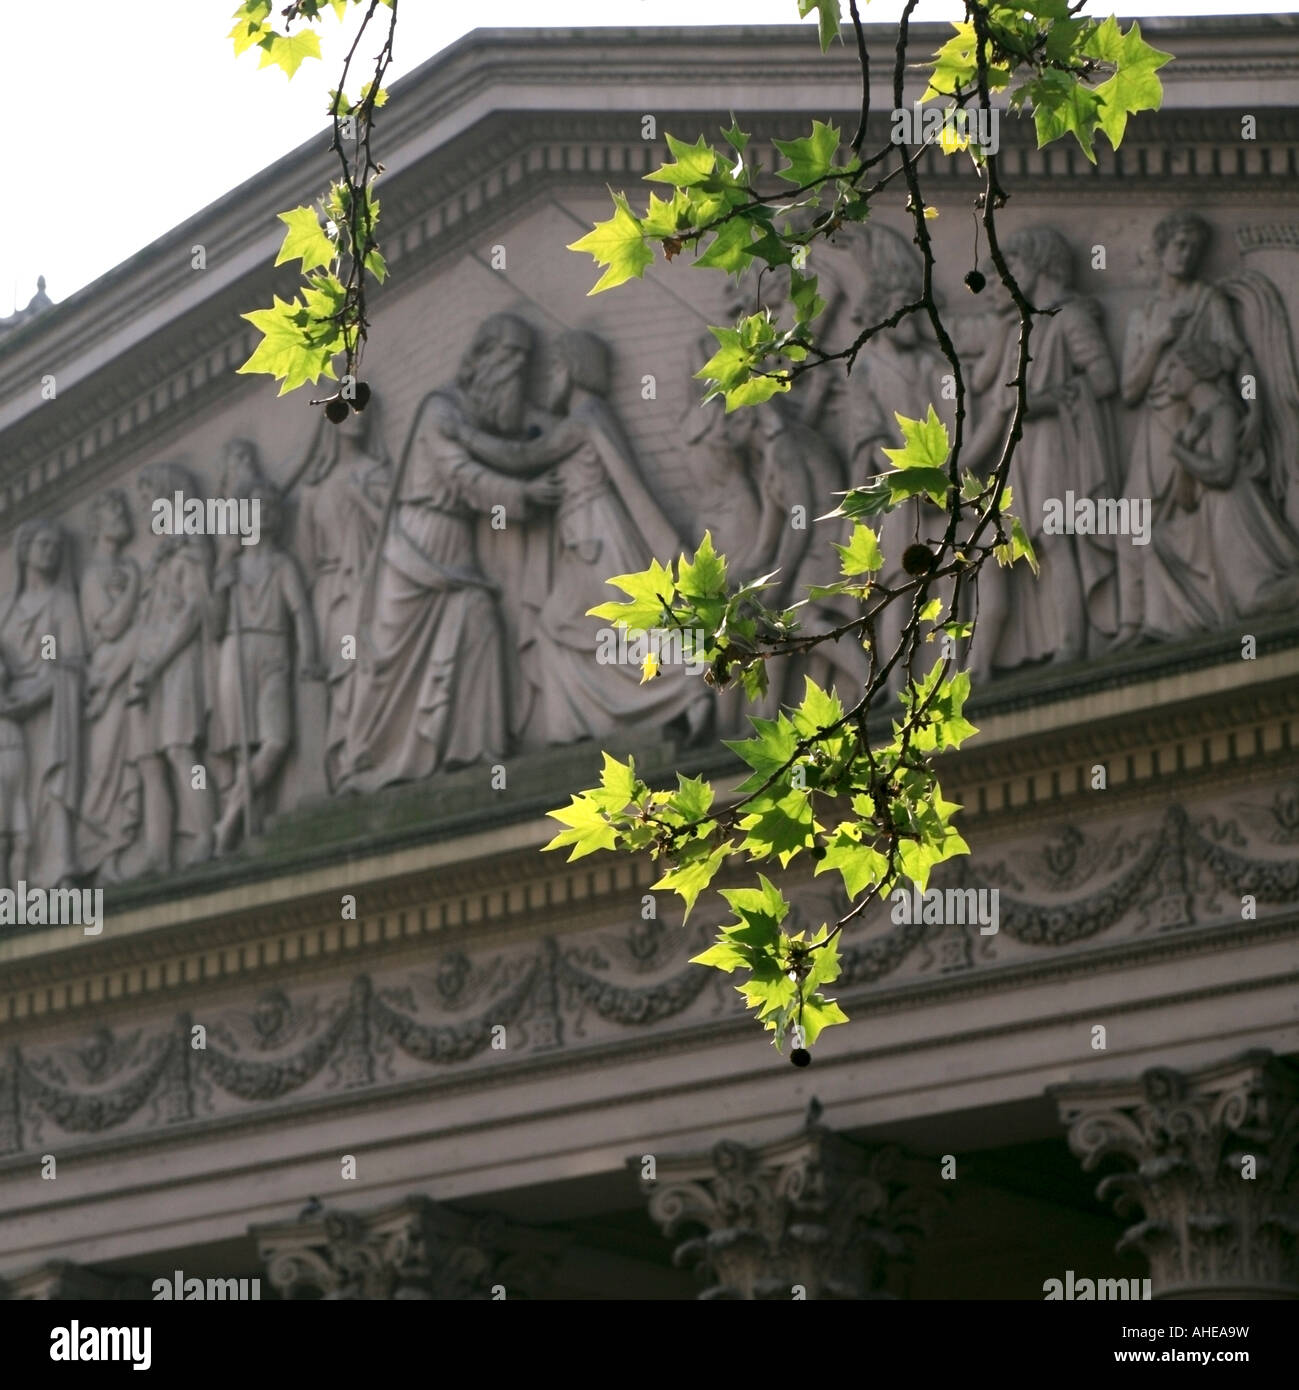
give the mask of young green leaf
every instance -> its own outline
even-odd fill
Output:
[[[603,275],[588,293],[588,297],[621,284],[632,278],[642,278],[644,271],[653,261],[653,253],[646,244],[640,223],[632,213],[624,194],[612,194],[615,210],[613,217],[595,225],[593,229],[577,241],[568,245],[567,249],[591,254],[599,266],[605,267]]]

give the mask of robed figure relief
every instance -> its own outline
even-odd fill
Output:
[[[731,577],[757,577],[742,573],[737,561],[751,549],[762,510],[752,474],[749,439],[755,423],[751,412],[743,409],[727,415],[720,397],[701,404],[701,386],[694,373],[716,352],[717,340],[710,336],[698,341],[685,361],[684,410],[679,422],[679,443],[691,489],[691,515],[696,519],[695,534],[684,538],[696,544],[707,530],[716,551],[731,560]]]
[[[70,886],[82,875],[75,852],[75,828],[81,793],[82,689],[85,645],[64,532],[52,520],[40,519],[23,523],[16,534],[17,590],[0,620],[0,817],[10,886],[22,879],[46,887]]]
[[[100,882],[116,882],[129,875],[120,858],[139,832],[141,813],[140,777],[130,755],[127,702],[138,634],[135,624],[141,596],[141,573],[135,561],[122,553],[134,534],[126,493],[113,487],[96,498],[91,511],[92,552],[80,585],[80,607],[90,652],[85,685],[86,773],[80,813],[78,856],[83,871],[96,873]]]
[[[532,349],[532,329],[514,315],[496,314],[479,325],[455,381],[429,395],[418,410],[381,523],[380,539],[366,574],[357,625],[358,659],[342,761],[343,786],[360,791],[427,777],[437,770],[502,758],[509,750],[511,722],[506,655],[497,589],[480,564],[476,546],[476,518],[501,506],[506,517],[522,521],[559,501],[561,488],[554,478],[530,478],[539,469],[530,465],[499,471],[479,463],[452,433],[461,420],[506,437],[519,437],[525,421],[525,372]]]
[[[260,504],[260,539],[255,545],[236,544],[223,558],[213,583],[212,628],[220,643],[209,743],[213,753],[235,767],[234,781],[223,789],[223,809],[215,831],[217,853],[228,853],[240,835],[254,833],[260,826],[261,806],[290,748],[293,739],[295,658],[300,680],[323,680],[312,613],[298,562],[280,544],[284,511],[280,492],[272,483],[261,482],[252,494]]]
[[[606,582],[610,576],[645,570],[654,558],[668,564],[681,552],[681,540],[644,483],[629,444],[607,400],[611,370],[606,344],[588,332],[563,333],[550,352],[547,407],[556,415],[535,440],[505,441],[460,420],[456,433],[476,457],[500,467],[542,467],[553,463],[561,494],[550,528],[532,528],[524,582],[520,664],[530,697],[525,719],[537,718],[548,744],[568,743],[621,731],[650,731],[682,718],[688,737],[703,729],[711,704],[708,688],[685,665],[664,666],[658,677],[643,682],[641,666],[633,661],[601,663],[596,654],[599,623],[588,610],[624,595]]]
[[[127,700],[130,759],[139,771],[143,801],[142,835],[144,859],[135,872],[164,872],[212,858],[214,809],[212,789],[194,775],[204,741],[214,670],[214,653],[210,630],[212,551],[206,535],[157,535],[142,581],[137,640]],[[204,496],[195,477],[179,465],[168,463],[145,467],[137,477],[137,495],[145,515],[151,515],[153,501],[180,492],[188,499]]]
[[[835,495],[845,490],[843,462],[833,443],[801,420],[787,401],[776,398],[757,407],[753,470],[761,506],[759,521],[748,547],[739,556],[738,572],[748,577],[772,574],[771,587],[762,597],[765,605],[778,611],[801,603],[800,630],[813,633],[828,630],[855,617],[850,601],[807,598],[810,586],[831,584],[841,575],[831,540],[847,540],[842,527],[832,532],[833,521],[817,525],[814,519],[832,507]],[[767,694],[747,711],[759,717],[773,717],[781,703],[800,703],[806,676],[827,690],[833,686],[848,705],[860,698],[869,670],[860,639],[850,636],[814,647],[807,655],[787,657],[769,665]]]
[[[311,448],[301,482],[296,525],[297,550],[309,585],[328,689],[328,715],[325,736],[325,765],[330,788],[337,788],[342,776],[344,750],[351,711],[360,597],[377,541],[393,472],[383,442],[378,394],[372,396],[363,413],[353,412],[338,426],[323,420]]]
[[[1193,212],[1171,213],[1156,226],[1153,240],[1161,268],[1155,294],[1130,315],[1123,365],[1123,400],[1137,412],[1136,431],[1124,492],[1152,499],[1152,545],[1136,549],[1120,548],[1120,641],[1161,640],[1219,627],[1254,614],[1284,610],[1294,599],[1289,577],[1299,570],[1299,538],[1292,523],[1299,522],[1299,388],[1285,307],[1269,279],[1249,269],[1210,285],[1198,275],[1212,232],[1207,222]]]
[[[933,340],[925,316],[913,313],[902,317],[893,328],[875,334],[861,348],[850,373],[835,379],[832,408],[846,437],[847,485],[860,486],[892,467],[882,450],[902,447],[904,440],[896,416],[923,420],[931,405],[951,430],[952,406],[942,389],[943,377],[952,370]],[[888,227],[857,228],[844,239],[866,281],[862,287],[845,296],[848,319],[841,336],[849,341],[866,328],[883,321],[922,296],[923,274],[918,254],[906,239]],[[889,588],[914,582],[901,563],[907,546],[922,538],[921,525],[926,510],[914,499],[870,521],[878,536],[884,564],[878,578]],[[876,651],[881,664],[895,652],[911,605],[898,601],[884,607],[875,624]],[[841,623],[861,610],[843,599],[826,610],[826,619]],[[839,577],[832,553],[816,582],[827,585]],[[890,673],[888,687],[896,692],[907,677],[900,660]],[[852,526],[836,539],[846,543]]]
[[[1112,400],[1118,390],[1118,375],[1104,332],[1100,305],[1073,292],[1073,257],[1060,232],[1046,227],[1018,231],[1002,246],[1008,267],[1028,301],[1044,313],[1034,318],[1023,434],[1010,465],[1011,510],[1021,521],[1037,555],[1041,573],[1035,577],[1027,565],[983,567],[978,580],[979,619],[971,651],[974,669],[984,675],[1050,659],[1061,664],[1078,660],[1113,637],[1116,629],[1115,548],[1131,549],[1131,537],[1047,533],[1046,518],[1064,506],[1066,495],[1093,500],[1117,496]],[[963,460],[978,473],[996,465],[1014,410],[1014,391],[1004,384],[1015,378],[1018,349],[1018,314],[1005,292],[1002,312],[966,327],[962,345],[973,358],[972,383],[979,399]]]

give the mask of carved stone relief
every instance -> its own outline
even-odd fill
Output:
[[[470,1216],[441,1206],[424,1196],[413,1196],[384,1207],[360,1212],[325,1209],[305,1212],[297,1221],[251,1227],[272,1286],[282,1298],[294,1300],[485,1300],[501,1294],[510,1300],[544,1297],[568,1238],[560,1234],[515,1226],[494,1215]]]
[[[275,987],[216,1013],[97,1030],[85,1039],[11,1048],[0,1060],[0,1154],[242,1113],[249,1107],[333,1096],[418,1079],[448,1068],[493,1066],[566,1048],[597,1048],[623,1042],[632,1030],[688,1030],[743,1016],[743,1005],[731,979],[689,962],[705,947],[720,916],[701,907],[692,922],[640,918],[634,911],[626,924],[499,947],[454,946],[427,965],[355,977],[347,984],[294,992]],[[1060,824],[934,873],[934,886],[997,895],[996,933],[984,934],[979,918],[929,920],[894,901],[876,906],[844,934],[838,990],[909,986],[1057,958],[1079,947],[1146,941],[1196,928],[1235,932],[1245,923],[1284,920],[1299,902],[1299,787],[1287,782],[1231,804],[1176,806],[1086,825]],[[837,877],[825,874],[792,888],[790,930],[812,930],[842,914],[846,906]],[[197,1046],[195,1024],[206,1030]]]
[[[1292,1062],[1258,1052],[1188,1074],[1167,1068],[1152,1069],[1133,1082],[1066,1084],[1052,1089],[1073,1150],[1089,1172],[1110,1156],[1120,1156],[1132,1167],[1104,1178],[1096,1191],[1101,1200],[1113,1200],[1119,1215],[1142,1217],[1126,1231],[1117,1249],[1135,1248],[1147,1256],[1156,1298],[1296,1298],[1299,1294],[1299,1073]]]
[[[805,585],[834,579],[827,527],[812,525],[824,497],[883,468],[881,448],[901,442],[893,413],[949,412],[948,366],[918,315],[865,343],[849,376],[809,376],[806,391],[733,415],[691,405],[656,443],[688,461],[692,496],[669,509],[659,480],[666,460],[628,437],[610,391],[625,363],[594,333],[565,330],[544,341],[520,316],[501,312],[475,328],[454,380],[424,396],[400,457],[390,456],[379,396],[340,427],[321,424],[294,465],[265,464],[251,440],[228,439],[205,477],[175,461],[153,464],[94,499],[78,531],[40,520],[19,531],[15,589],[0,619],[0,869],[9,882],[107,884],[205,862],[315,794],[370,791],[547,745],[736,733],[746,727],[742,700],[718,697],[684,664],[642,684],[639,661],[603,661],[592,607],[618,595],[606,578],[673,556],[709,530],[737,573],[777,572],[778,598],[792,603]],[[1078,248],[1050,226],[1013,231],[1004,247],[1026,293],[1043,309],[1032,340],[1031,407],[1011,486],[1043,572],[986,570],[972,664],[986,675],[1234,625],[1299,607],[1299,388],[1286,301],[1260,265],[1274,272],[1299,241],[1275,226],[1238,239],[1251,264],[1208,281],[1201,273],[1211,229],[1197,214],[1175,213],[1151,228],[1158,280],[1123,330],[1082,292]],[[878,226],[841,244],[825,281],[836,333],[875,322],[914,301],[921,280],[916,251],[897,232]],[[1008,425],[1015,322],[990,285],[987,311],[953,319],[971,388],[966,463],[987,468]],[[157,533],[153,505],[175,497],[256,501],[262,510],[256,545],[229,535]],[[1150,503],[1150,540],[1048,527],[1049,504],[1065,498],[1096,511],[1119,497]],[[851,693],[866,668],[859,648],[839,641],[774,673],[769,705],[798,695],[803,674]],[[903,508],[882,520],[887,582],[917,531],[919,513]],[[808,623],[828,627],[851,615],[831,598],[810,606]],[[877,636],[886,651],[898,634],[886,620]]]
[[[815,1101],[802,1134],[756,1148],[722,1140],[708,1155],[658,1156],[655,1178],[642,1180],[651,1216],[668,1237],[686,1237],[675,1250],[675,1263],[696,1265],[705,1286],[700,1300],[834,1300],[890,1297],[887,1287],[889,1272],[907,1257],[915,1241],[928,1233],[943,1205],[925,1164],[908,1162],[896,1147],[866,1151],[817,1122]],[[630,1167],[640,1168],[640,1157],[628,1160]]]

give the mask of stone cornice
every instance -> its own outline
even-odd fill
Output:
[[[415,1097],[444,1096],[517,1084],[521,1078],[573,1074],[651,1052],[657,1062],[741,1039],[752,1032],[752,1018],[740,1012],[727,1018],[590,1045],[567,1046],[514,1059],[503,1056],[489,1068],[451,1067],[395,1083],[380,1083],[331,1095],[284,1099],[237,1114],[193,1119],[175,1128],[151,1128],[118,1135],[108,1131],[89,1139],[60,1146],[60,1154],[145,1154],[164,1145],[200,1144],[216,1135],[246,1133],[272,1125],[303,1123],[310,1117],[348,1112],[352,1117]],[[946,1005],[993,993],[1004,998],[1008,988],[1065,984],[1074,979],[1094,979],[1098,971],[1128,971],[1138,966],[1241,949],[1299,935],[1299,922],[1275,920],[1244,924],[1228,938],[1219,929],[1207,928],[1073,954],[1053,953],[1039,961],[980,974],[950,977],[874,991],[845,990],[840,994],[856,1022],[942,1002]],[[1287,974],[1184,987],[1104,1005],[1105,1020],[1157,1009],[1163,1010],[1299,982],[1299,968]],[[924,1046],[937,1051],[1040,1031],[1045,1020],[1037,1016],[927,1034]],[[848,1067],[904,1056],[916,1050],[914,1038],[899,1041],[866,1043],[835,1054],[833,1066]],[[1098,1017],[1095,1003],[1052,1013],[1050,1026],[1073,1024],[1090,1027]],[[608,1096],[548,1107],[547,1116],[582,1113],[621,1103],[621,1097]],[[770,1061],[764,1058],[727,1075],[725,1086],[735,1087],[770,1074]],[[680,1093],[679,1081],[637,1092],[642,1103]],[[30,1154],[0,1155],[0,1173],[30,1163]],[[99,1008],[94,1020],[121,1027],[120,1010]],[[464,1132],[478,1132],[480,1123],[463,1127]],[[33,1039],[30,1023],[21,1036]]]

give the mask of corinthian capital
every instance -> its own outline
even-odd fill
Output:
[[[308,1208],[298,1221],[251,1227],[271,1283],[285,1299],[370,1300],[461,1300],[536,1298],[547,1282],[564,1239],[552,1233],[511,1226],[498,1216],[471,1216],[444,1208],[419,1195],[380,1208],[361,1212]]]
[[[809,1123],[801,1134],[756,1148],[722,1140],[709,1153],[683,1157],[655,1157],[655,1179],[641,1178],[652,1218],[669,1237],[685,1236],[674,1254],[677,1264],[697,1263],[708,1282],[703,1299],[857,1299],[883,1296],[891,1263],[906,1258],[912,1236],[926,1233],[940,1202],[937,1193],[916,1184],[920,1168],[895,1148],[865,1150],[816,1123]],[[643,1172],[645,1159],[628,1160]]]
[[[1105,1176],[1096,1190],[1103,1201],[1113,1199],[1119,1216],[1141,1215],[1122,1237],[1118,1249],[1137,1248],[1149,1258],[1154,1296],[1168,1298],[1299,1298],[1299,1066],[1257,1050],[1229,1062],[1186,1073],[1166,1068],[1151,1068],[1137,1081],[1063,1085],[1052,1089],[1073,1150],[1090,1172],[1111,1156],[1127,1161],[1131,1169]]]

